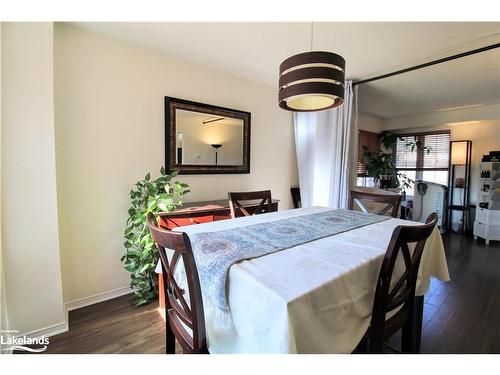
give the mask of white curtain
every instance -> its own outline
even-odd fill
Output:
[[[336,208],[347,208],[351,176],[357,159],[355,150],[357,142],[357,95],[353,92],[352,81],[346,82],[344,103],[339,107],[328,111],[294,113],[294,124],[296,149],[302,207],[325,206]]]

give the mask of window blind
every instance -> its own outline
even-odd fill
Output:
[[[367,175],[366,166],[363,162],[363,154],[365,150],[364,147],[371,152],[375,152],[379,151],[380,147],[379,134],[362,130],[359,130],[358,147],[358,156],[357,173],[358,177],[366,177]]]
[[[398,139],[395,150],[395,155],[396,167],[401,170],[413,170],[417,171],[424,170],[448,170],[449,166],[450,148],[450,131],[439,131],[441,132],[418,133],[401,135],[401,139]],[[411,146],[407,145],[412,142],[420,142],[421,146],[430,147],[430,153],[428,154],[420,148],[416,147],[411,152]]]

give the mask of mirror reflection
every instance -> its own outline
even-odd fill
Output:
[[[176,164],[181,165],[243,165],[243,144],[244,124],[242,119],[213,115],[200,112],[196,112],[180,109],[176,109],[175,115],[176,119]]]

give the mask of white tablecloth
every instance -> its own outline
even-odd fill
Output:
[[[393,230],[398,225],[416,225],[421,224],[392,218],[385,221],[315,241],[251,260],[243,261],[232,266],[227,279],[228,301],[234,325],[233,329],[218,331],[212,326],[209,314],[205,315],[208,346],[210,353],[350,353],[357,345],[369,325],[378,273]],[[430,275],[445,281],[450,280],[440,233],[435,229],[426,244],[421,264],[417,295],[423,295],[428,291]],[[227,220],[176,228],[188,234],[215,231],[266,222],[329,210],[323,206],[283,211],[231,220]]]

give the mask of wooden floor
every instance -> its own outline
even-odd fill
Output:
[[[421,349],[423,353],[500,353],[500,242],[492,242],[489,246],[466,237],[454,234],[443,237],[452,281],[446,284],[432,279],[431,288],[426,298]],[[132,296],[125,296],[74,311],[69,314],[70,331],[50,338],[50,343],[46,353],[164,353],[164,321],[155,303],[139,308],[134,307]]]
[[[157,308],[157,302],[141,307],[135,307],[133,294],[121,297],[69,312],[69,331],[52,337],[45,353],[72,353],[76,354],[97,353],[164,353],[165,349],[164,338],[164,320],[161,313]]]
[[[447,283],[432,280],[431,288],[425,299],[424,322],[422,341],[422,352],[427,353],[500,353],[500,242],[491,242],[487,247],[483,240],[474,241],[473,239],[457,235],[443,237],[445,245],[451,281]]]

